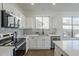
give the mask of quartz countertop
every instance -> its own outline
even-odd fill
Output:
[[[49,36],[61,36],[59,35],[53,34],[49,34]]]
[[[52,42],[56,44],[54,45],[57,45],[59,48],[70,56],[79,56],[79,40],[62,40],[58,41],[54,41]]]
[[[29,35],[18,35],[17,38],[29,38],[31,36],[40,36],[36,34],[31,34]]]
[[[43,35],[34,34],[30,34],[28,35],[18,35],[17,38],[29,38],[31,36],[50,36],[48,37],[53,36],[61,36],[59,35],[50,34],[46,35],[47,34]]]

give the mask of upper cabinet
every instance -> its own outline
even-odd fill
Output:
[[[10,13],[5,10],[1,10],[1,27],[12,28],[19,28],[19,23],[20,25],[19,21],[20,23],[20,18],[19,18],[14,15]]]
[[[3,3],[3,8],[1,3],[1,8],[2,6],[1,11],[2,9],[1,13],[1,24],[2,22],[1,27],[14,28],[23,28],[21,29],[25,28],[25,19],[26,19],[22,12],[22,11],[17,5],[13,3],[14,4],[10,3]]]
[[[35,25],[36,21],[35,22],[35,17],[33,17],[29,16],[31,17],[26,17],[25,23],[26,21],[25,26],[26,24],[25,28],[31,29],[35,29]]]

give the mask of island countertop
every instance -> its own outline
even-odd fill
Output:
[[[52,42],[56,44],[55,45],[59,47],[59,48],[70,56],[79,56],[79,40],[62,40],[58,41],[54,41]]]

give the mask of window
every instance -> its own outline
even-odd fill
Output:
[[[36,17],[36,28],[39,29],[49,29],[49,17]]]
[[[72,18],[70,17],[63,17],[63,31],[64,37],[71,37],[71,33],[72,25]]]
[[[63,31],[64,37],[79,37],[79,16],[74,16],[70,17],[63,17]]]
[[[42,17],[36,17],[36,28],[38,29],[42,29]]]
[[[76,17],[73,17],[73,36],[75,37],[79,37],[79,17],[78,16],[74,16]]]

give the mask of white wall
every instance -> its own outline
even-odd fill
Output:
[[[64,11],[60,12],[56,11],[58,12],[48,11],[49,12],[45,11],[26,11],[26,15],[28,18],[28,16],[32,18],[33,17],[34,18],[36,16],[50,16],[50,29],[51,31],[48,30],[48,32],[52,33],[54,30],[53,28],[56,28],[57,29],[56,34],[63,36],[62,35],[62,31],[63,33],[62,26],[62,17],[67,16],[79,16],[79,12],[78,11],[76,12],[77,11],[73,12],[75,11],[70,12],[70,10],[68,13],[67,11],[65,12],[66,11],[62,12]],[[27,19],[29,23],[31,21]],[[28,30],[25,31],[28,32]],[[31,25],[31,24],[30,23],[30,25]],[[39,30],[39,32],[40,32],[40,31]],[[46,30],[46,32],[47,32],[47,31]]]
[[[56,32],[62,36],[63,35],[62,32],[63,34],[62,23],[62,17],[69,16],[79,16],[79,12],[78,11],[76,12],[77,11],[73,12],[75,11],[69,12],[66,11],[66,12],[61,11],[63,12],[55,12],[55,16],[53,17],[56,19],[53,19],[57,22],[55,22],[56,26],[55,27],[59,30]]]
[[[45,30],[45,33],[51,33],[55,31],[54,28],[56,28],[57,29],[56,34],[58,34],[62,36],[62,32],[64,31],[62,30],[62,18],[63,16],[79,16],[79,12],[78,11],[77,12],[75,11],[74,13],[73,11],[69,12],[66,11],[66,12],[65,11],[59,12],[58,10],[56,13],[55,11],[48,11],[47,10],[45,11],[45,10],[41,10],[41,11],[32,11],[32,10],[30,11],[25,10],[25,11],[21,10],[21,8],[19,8],[16,4],[4,4],[4,9],[8,10],[8,11],[14,12],[16,16],[17,15],[17,16],[22,18],[22,21],[21,21],[21,27],[25,28],[24,31],[23,31],[24,33],[30,33],[31,32],[31,33],[34,33],[38,31],[41,32],[41,30],[38,29],[36,30],[35,28],[35,16],[50,16],[50,30]],[[2,29],[2,28],[0,28],[0,32],[4,31],[4,32],[7,32],[8,31],[9,32],[10,30],[13,31],[17,29],[6,29],[4,28]],[[0,11],[2,8],[1,8],[1,4],[0,4]],[[22,31],[19,31],[22,32]],[[22,12],[23,11],[23,13]],[[25,13],[23,14],[23,13]],[[2,18],[0,17],[0,18]],[[1,21],[0,21],[1,22]],[[18,31],[18,30],[17,30]]]
[[[26,17],[26,23],[27,23],[26,27],[26,31],[24,30],[26,33],[27,34],[29,32],[33,33],[36,32],[40,32],[41,34],[42,31],[38,29],[35,29],[35,17],[38,16],[50,16],[50,24],[49,25],[50,29],[46,30],[45,28],[45,32],[46,34],[53,33],[55,31],[56,33],[57,34],[61,35],[59,31],[62,31],[59,29],[61,29],[61,25],[59,24],[61,24],[61,20],[58,14],[58,13],[51,11],[47,11],[49,12],[42,10],[44,11],[25,11],[26,15],[25,13]],[[55,29],[54,28],[58,29],[57,30],[56,32]]]

